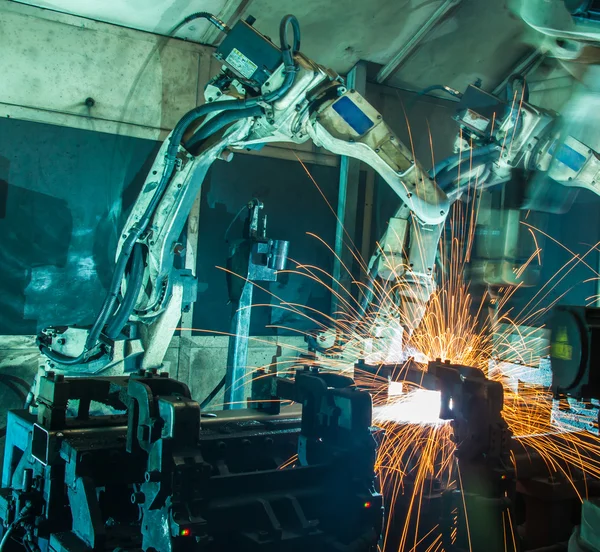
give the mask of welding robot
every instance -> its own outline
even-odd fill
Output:
[[[25,549],[62,550],[112,549],[127,521],[143,536],[142,540],[119,541],[119,549],[176,550],[224,549],[224,512],[240,520],[251,504],[260,504],[261,514],[231,534],[240,550],[285,550],[315,542],[335,550],[371,550],[375,545],[381,497],[374,491],[370,400],[347,379],[302,369],[291,382],[274,379],[265,404],[274,397],[304,405],[292,424],[298,441],[296,452],[306,480],[277,475],[272,469],[288,445],[279,426],[275,449],[248,480],[254,495],[236,503],[234,458],[272,432],[275,419],[257,422],[257,412],[245,416],[262,426],[258,434],[247,435],[248,427],[238,419],[200,420],[200,410],[186,387],[159,371],[183,308],[195,299],[195,280],[190,273],[173,267],[179,236],[205,175],[215,160],[228,160],[235,149],[258,148],[269,142],[302,143],[309,140],[333,153],[356,158],[373,168],[396,192],[402,204],[369,264],[373,278],[390,278],[382,252],[405,268],[393,277],[403,277],[411,292],[399,297],[400,306],[414,312],[408,334],[418,325],[427,300],[435,289],[434,266],[440,238],[451,203],[467,191],[477,177],[480,186],[491,187],[509,180],[515,169],[544,171],[558,185],[594,188],[600,165],[596,152],[555,126],[556,116],[522,101],[515,107],[472,86],[461,96],[456,117],[463,129],[456,154],[427,172],[368,102],[355,90],[346,87],[342,78],[300,53],[300,27],[293,15],[282,18],[278,46],[254,28],[252,17],[230,28],[210,13],[195,13],[183,21],[206,18],[226,35],[215,54],[224,67],[205,89],[206,103],[185,114],[164,142],[120,236],[113,279],[102,307],[91,329],[50,327],[39,336],[39,344],[53,370],[41,377],[36,392],[37,416],[24,411],[12,414],[4,468],[0,513],[7,529],[0,547],[14,545],[15,534]],[[293,498],[303,485],[336,481],[334,466],[354,456],[364,459],[346,477],[350,480],[346,523],[331,518],[333,507],[314,515],[323,522],[316,529],[306,512],[314,513],[315,501],[330,504],[331,498],[315,492],[308,502]],[[139,515],[113,508],[133,481],[131,501]],[[127,466],[118,482],[105,473],[106,464]],[[118,414],[96,416],[89,407],[94,402],[117,410]],[[261,254],[268,267],[276,255],[269,240]],[[337,521],[347,530],[350,519],[357,528],[342,536],[332,528]],[[67,416],[69,401],[80,401],[76,417]],[[261,483],[269,488],[270,496],[259,493]],[[293,532],[281,521],[292,518]],[[198,431],[204,440],[204,450],[198,445]],[[91,373],[101,377],[72,378]],[[201,496],[192,496],[189,489],[197,489]],[[140,369],[136,376],[121,375]]]
[[[596,191],[600,164],[597,152],[561,129],[557,115],[528,104],[526,85],[517,102],[502,100],[472,85],[462,94],[452,91],[459,99],[455,117],[461,128],[455,148],[457,153],[426,172],[379,114],[355,89],[348,90],[341,77],[300,53],[300,29],[296,18],[287,15],[282,21],[278,46],[255,29],[253,17],[230,28],[211,14],[203,13],[190,15],[181,25],[199,17],[207,18],[226,35],[214,55],[223,62],[223,69],[205,88],[206,103],[186,113],[163,143],[119,239],[113,277],[104,303],[91,329],[49,328],[39,336],[40,349],[57,368],[98,372],[117,358],[125,364],[128,356],[139,356],[142,369],[160,368],[182,311],[195,297],[195,280],[188,271],[173,268],[179,236],[208,168],[218,159],[229,159],[234,150],[259,148],[270,142],[313,143],[335,154],[356,158],[373,168],[397,194],[402,203],[369,263],[371,279],[403,278],[407,291],[397,299],[407,313],[407,335],[419,325],[428,299],[435,289],[434,268],[440,237],[452,202],[461,197],[477,182],[478,189],[490,188],[509,181],[517,171],[527,178],[541,171],[554,183],[568,189],[582,187]],[[535,209],[536,182],[527,208]],[[523,81],[517,75],[508,85]]]

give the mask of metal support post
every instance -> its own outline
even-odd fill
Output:
[[[231,335],[229,339],[225,388],[225,405],[226,409],[244,408],[245,386],[249,383],[245,380],[247,364],[253,290],[253,283],[248,281],[244,285],[241,297],[238,303],[234,305],[234,312],[231,325]]]
[[[332,297],[332,314],[338,310],[338,301],[336,294],[349,286],[352,280],[352,275],[347,272],[352,268],[353,257],[349,247],[344,247],[344,235],[355,241],[356,218],[360,170],[360,161],[342,155],[340,162],[340,172],[337,211],[337,216],[335,240],[335,255],[332,275],[333,279],[332,286],[334,293]],[[348,89],[354,89],[362,95],[366,96],[366,62],[360,60],[346,76],[346,84]]]
[[[276,281],[278,272],[284,269],[287,261],[289,242],[282,240],[274,240],[266,238],[266,218],[259,215],[264,205],[255,199],[248,204],[248,216],[244,238],[234,243],[231,248],[228,267],[232,276],[228,281],[229,297],[234,306],[229,343],[225,384],[225,409],[236,409],[245,408],[246,389],[251,390],[250,380],[246,381],[248,352],[253,291],[253,282],[263,282]]]

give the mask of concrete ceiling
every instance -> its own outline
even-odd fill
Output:
[[[197,11],[211,11],[229,23],[251,14],[257,18],[256,27],[267,36],[277,37],[280,16],[293,12],[301,22],[303,53],[344,75],[360,59],[384,65],[412,38],[445,0],[157,0],[17,0],[24,3],[160,34],[167,34],[184,16]],[[463,0],[460,4],[444,17],[385,83],[395,86],[417,90],[433,84],[446,84],[460,90],[480,77],[486,89],[493,89],[529,49],[521,40],[525,25],[507,7],[508,0]],[[213,44],[220,34],[201,19],[180,30],[176,36]]]
[[[433,84],[444,84],[460,90],[464,89],[466,85],[478,79],[483,80],[483,89],[492,90],[510,73],[515,65],[533,49],[522,40],[528,28],[507,6],[506,1],[474,0],[462,0],[458,8],[436,26],[425,38],[418,49],[398,70],[390,79],[389,83],[396,86],[421,89]]]
[[[362,59],[384,65],[413,35],[416,31],[433,13],[442,4],[444,0],[302,0],[254,0],[246,11],[257,17],[256,26],[270,36],[277,36],[279,22],[282,14],[293,13],[300,21],[302,33],[302,51],[323,65],[328,66],[343,74],[350,70],[355,63]]]
[[[57,11],[154,33],[167,35],[185,16],[198,11],[206,11],[216,14],[221,14],[226,20],[233,14],[239,5],[244,3],[239,0],[15,0],[20,2]],[[208,42],[207,31],[212,28],[210,24],[202,20],[198,20],[179,31],[176,36],[204,42]]]

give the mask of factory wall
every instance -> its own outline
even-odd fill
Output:
[[[4,116],[153,139],[162,138],[184,113],[198,104],[204,84],[214,69],[211,65],[211,48],[178,40],[169,41],[154,35],[2,0],[0,4],[0,71],[2,75],[0,90],[0,113]]]
[[[0,270],[5,275],[0,286],[0,334],[32,334],[49,325],[90,324],[97,313],[111,277],[118,234],[143,182],[159,146],[156,141],[9,119],[0,119],[0,174],[2,211],[0,215]],[[337,170],[329,166],[305,165],[317,184],[312,182],[300,162],[240,155],[230,163],[219,162],[213,167],[203,187],[200,212],[197,269],[199,284],[198,308],[193,320],[194,327],[219,332],[228,332],[229,311],[224,271],[230,241],[241,238],[245,213],[226,231],[238,212],[251,198],[256,197],[265,203],[269,236],[290,241],[291,268],[297,263],[319,266],[331,273],[333,254],[308,233],[314,234],[330,245],[333,241],[336,220],[328,205],[336,206]],[[322,311],[328,311],[330,299],[326,289],[305,277],[284,274],[273,290],[283,300],[305,304]],[[265,328],[269,324],[285,324],[291,321],[279,316],[272,318],[267,309],[258,309],[253,333],[264,335],[276,332]],[[271,298],[258,292],[255,299],[261,303],[269,303]]]
[[[32,334],[49,325],[90,324],[103,301],[102,292],[110,282],[119,229],[143,182],[157,150],[156,141],[6,118],[0,120],[0,180],[2,184],[2,212],[0,216],[0,266],[3,276],[0,286],[0,334]]]

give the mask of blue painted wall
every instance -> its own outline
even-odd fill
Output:
[[[124,221],[124,213],[131,204],[145,177],[144,170],[153,159],[156,148],[155,142],[121,137],[113,135],[8,119],[0,119],[0,257],[0,334],[31,334],[50,324],[91,323],[103,299],[103,292],[111,277],[118,229]]]
[[[97,313],[111,277],[118,233],[153,161],[159,145],[152,141],[9,119],[0,119],[0,334],[32,334],[49,325],[90,324]],[[311,231],[333,244],[335,218],[299,163],[237,154],[231,163],[216,163],[203,188],[198,262],[199,294],[194,320],[194,327],[216,331],[228,331],[230,317],[224,273],[215,266],[225,266],[228,246],[224,239],[225,230],[242,205],[254,196],[265,202],[270,237],[291,240],[290,255],[300,262],[317,265],[331,272],[332,255],[305,232]],[[325,289],[304,277],[284,277],[272,287],[286,300],[307,304],[322,310],[329,309],[330,299]],[[257,309],[253,321],[253,332],[259,335],[274,333],[265,327],[272,322],[306,329],[315,325],[296,317],[283,319],[265,309]],[[336,168],[311,166],[311,171],[335,209],[338,172]],[[233,239],[242,233],[240,221],[230,229]],[[270,302],[266,294],[256,293],[256,302]]]

